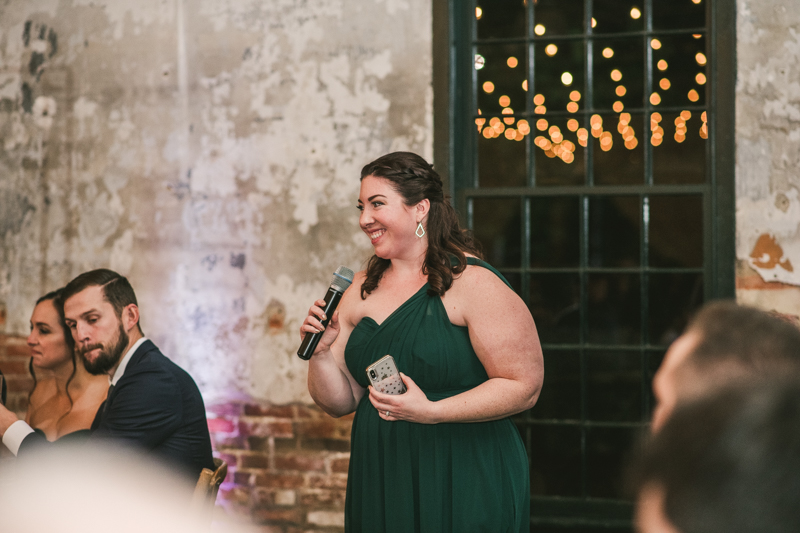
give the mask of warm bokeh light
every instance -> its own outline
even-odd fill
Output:
[[[611,71],[610,76],[613,81],[618,82],[622,79],[622,74],[620,70],[616,69],[615,69]]]
[[[526,91],[528,90],[528,84],[527,80],[523,80],[522,85],[523,90]]]
[[[627,90],[626,90],[625,86],[621,85],[616,87],[615,92],[615,93],[618,97],[622,97],[626,94]]]
[[[702,34],[692,34],[693,38],[698,39],[700,39],[702,36]]]
[[[630,14],[631,18],[637,20],[641,17],[642,13],[641,12],[637,7],[633,7],[630,12]]]
[[[485,58],[481,55],[476,53],[475,58],[474,66],[476,70],[481,70],[485,65]]]
[[[680,114],[680,118],[684,121],[688,121],[691,118],[692,114],[689,110],[683,110]]]
[[[651,139],[651,143],[653,146],[657,146],[661,145],[663,140],[662,137],[652,137]]]
[[[608,58],[609,58],[613,57],[614,53],[613,49],[609,48],[611,47],[607,47],[603,49],[602,53],[603,57]]]
[[[662,71],[664,71],[668,68],[668,64],[665,60],[661,59],[663,60],[659,60],[657,64],[657,68]]]
[[[612,109],[616,112],[618,113],[622,112],[624,108],[624,104],[620,101],[615,101],[612,107]]]
[[[509,126],[513,125],[515,121],[515,118],[513,117],[505,117],[503,120],[504,123]]]
[[[571,91],[569,96],[571,101],[577,102],[580,101],[581,97],[581,93],[576,90],[572,90],[574,91]]]
[[[536,128],[540,131],[546,131],[549,125],[548,121],[545,119],[538,119],[536,123]]]
[[[546,30],[546,29],[542,24],[538,24],[534,27],[534,31],[537,36],[541,36],[545,34]]]
[[[599,138],[600,142],[600,146],[603,151],[608,151],[612,149],[613,145],[613,139],[610,132],[603,132]]]
[[[540,94],[536,94],[533,99],[533,103],[538,106],[544,105],[545,99],[544,95]]]
[[[552,137],[555,135],[560,134],[560,129],[557,125],[552,125],[548,130],[548,134]]]
[[[573,77],[571,73],[569,72],[563,72],[561,76],[561,82],[566,86],[567,86],[571,85],[573,81]]]
[[[631,150],[635,149],[638,145],[638,140],[634,137],[632,137],[626,140],[625,139],[624,145],[627,149]]]
[[[649,99],[651,105],[658,105],[661,103],[661,99],[660,95],[656,92],[655,92],[653,93],[652,93]]]
[[[578,130],[579,126],[579,122],[575,119],[569,119],[567,123],[567,127],[570,131],[574,132]]]
[[[566,108],[570,113],[574,113],[578,111],[579,110],[579,106],[576,102],[572,101],[574,102],[569,102],[566,107]]]
[[[699,100],[699,96],[698,92],[694,89],[693,89],[689,91],[688,96],[687,94],[688,98],[691,102],[696,102]]]
[[[650,44],[653,49],[656,50],[660,49],[662,46],[660,40],[653,38],[655,39],[652,39]]]
[[[545,114],[546,112],[546,108],[544,105],[540,105],[535,107],[534,112],[536,114]]]
[[[514,140],[516,136],[516,130],[512,128],[509,128],[505,130],[505,137],[509,140]]]
[[[491,127],[495,127],[496,125],[500,123],[500,119],[497,117],[492,117],[489,122],[489,124]]]
[[[701,115],[701,119],[704,123],[707,122],[707,113],[708,112],[704,111],[703,112]]]
[[[630,113],[621,113],[619,119],[620,123],[625,124],[629,124],[631,120],[631,116]]]
[[[487,82],[484,82],[482,87],[485,92],[489,94],[493,92],[495,88],[494,84],[490,81],[485,81]]]
[[[527,120],[523,119],[522,119],[518,121],[517,125],[518,131],[522,132],[524,136],[530,133],[530,126]]]
[[[482,15],[482,11],[481,7],[476,7],[475,10],[476,19],[479,20],[481,19]]]
[[[591,23],[591,27],[594,28],[597,26],[597,22],[595,18],[593,17],[592,16]]]
[[[483,129],[482,134],[486,139],[490,139],[494,137],[495,136],[495,132],[493,128],[488,127]]]
[[[701,52],[698,52],[695,57],[696,60],[699,65],[702,66],[706,65],[707,61],[706,55]]]
[[[518,62],[517,58],[512,56],[507,59],[507,65],[511,68],[516,68],[518,64]]]
[[[545,48],[545,52],[548,56],[552,57],[553,56],[558,52],[558,48],[557,45],[553,44],[548,44]]]
[[[484,118],[477,118],[476,117],[475,122],[477,126],[478,132],[480,132],[482,128],[486,121],[486,119]]]
[[[671,86],[671,84],[669,80],[665,78],[662,78],[659,82],[659,87],[663,90],[668,90]]]
[[[704,122],[702,126],[701,126],[699,134],[702,139],[707,139],[708,137],[708,125]]]
[[[495,131],[498,134],[502,134],[506,127],[503,122],[496,122],[492,127]]]
[[[662,116],[659,112],[655,112],[651,114],[651,122],[655,122],[657,124],[661,122],[662,120]]]
[[[504,95],[499,98],[499,103],[501,107],[508,107],[510,104],[510,97]]]
[[[691,1],[695,4],[700,4],[701,2],[701,0],[693,0]]]
[[[704,85],[706,83],[707,79],[704,73],[698,73],[695,78],[696,83],[700,85]]]

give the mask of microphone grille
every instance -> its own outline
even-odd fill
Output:
[[[340,266],[334,273],[331,283],[331,287],[340,292],[344,292],[352,283],[354,276],[354,272],[350,269],[344,266]]]

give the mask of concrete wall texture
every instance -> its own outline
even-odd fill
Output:
[[[323,295],[333,272],[341,263],[358,269],[369,255],[369,240],[358,230],[356,204],[361,166],[385,152],[404,148],[432,157],[431,5],[429,0],[10,0],[0,3],[0,239],[0,307],[6,315],[5,333],[25,333],[34,299],[89,268],[108,267],[127,275],[138,292],[144,330],[171,358],[190,371],[209,400],[244,396],[276,403],[310,401],[305,386],[305,364],[296,357],[299,325],[310,303]]]
[[[800,195],[800,3],[781,0],[737,0],[738,75],[736,93],[736,171],[737,297],[739,301],[778,311],[796,317],[800,316]]]

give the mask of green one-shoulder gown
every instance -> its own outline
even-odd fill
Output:
[[[510,419],[473,423],[446,423],[431,425],[381,419],[365,394],[358,405],[352,427],[351,453],[347,485],[345,531],[354,533],[466,532],[529,532],[529,475],[527,455],[518,431]],[[400,371],[411,377],[433,402],[473,388],[489,378],[471,345],[467,328],[452,325],[439,296],[428,296],[426,284],[379,325],[367,316],[352,331],[345,350],[345,358],[349,371],[362,386],[368,386],[365,368],[387,354],[393,355]],[[469,258],[469,263],[485,267],[502,276],[486,263]]]

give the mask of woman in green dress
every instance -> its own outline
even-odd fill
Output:
[[[457,215],[444,196],[441,178],[426,161],[413,153],[397,152],[382,157],[363,167],[358,203],[360,228],[369,236],[375,252],[365,271],[358,273],[333,316],[309,364],[308,384],[312,399],[334,418],[354,412],[345,515],[347,532],[529,532],[529,479],[527,455],[518,432],[508,417],[534,406],[543,382],[543,362],[537,332],[529,310],[498,272],[482,261],[470,238],[459,228]],[[394,358],[408,392],[401,395],[382,394],[369,385],[365,368],[389,353]],[[299,332],[322,332],[323,300],[313,304]]]

